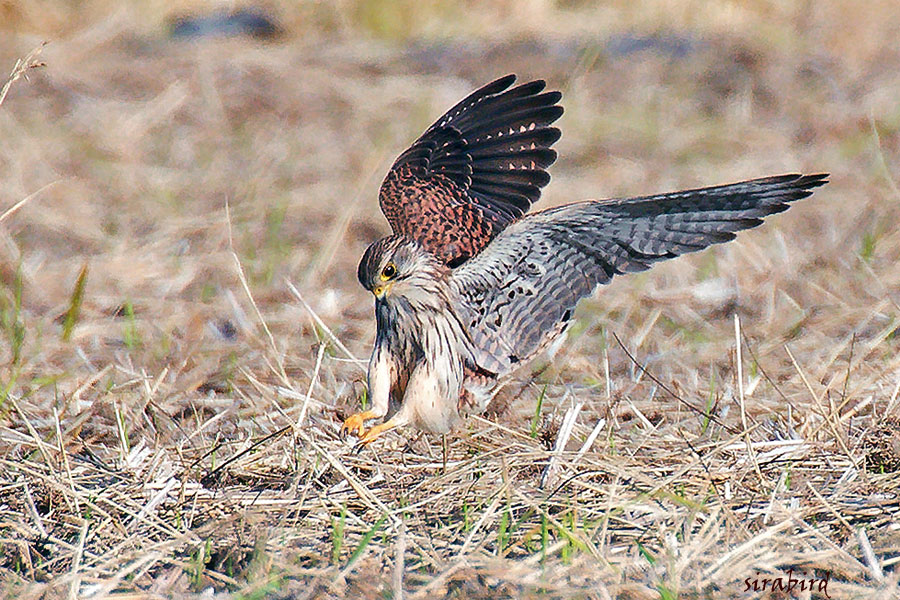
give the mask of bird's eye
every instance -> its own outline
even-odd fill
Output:
[[[397,272],[395,265],[392,263],[388,263],[383,269],[381,273],[381,278],[386,281],[393,278]]]

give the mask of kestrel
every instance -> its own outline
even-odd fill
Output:
[[[786,210],[791,202],[811,195],[811,189],[826,183],[827,174],[771,176],[732,184],[636,198],[584,201],[526,214],[550,179],[546,170],[557,158],[553,146],[561,132],[550,125],[562,115],[559,91],[544,92],[544,80],[512,87],[516,77],[510,74],[478,89],[442,116],[396,160],[381,186],[379,201],[394,233],[368,246],[358,267],[358,281],[375,296],[376,338],[368,369],[369,409],[347,418],[341,431],[355,433],[364,445],[390,429],[407,424],[431,432],[447,432],[468,413],[483,411],[504,380],[563,333],[579,300],[618,274],[642,271],[660,261],[734,239],[736,232],[759,225],[766,216]],[[392,396],[399,407],[387,421],[367,429],[366,422],[387,416]]]

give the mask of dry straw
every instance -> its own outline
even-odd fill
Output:
[[[767,7],[675,4],[664,22],[633,9],[600,12],[577,3],[508,3],[486,42],[408,44],[390,35],[429,35],[437,21],[454,31],[482,32],[482,17],[454,16],[424,2],[404,13],[306,6],[287,27],[318,28],[269,46],[242,40],[176,42],[138,26],[137,11],[104,18],[43,51],[50,67],[16,83],[37,64],[37,50],[18,63],[0,97],[0,388],[0,585],[6,598],[196,597],[613,598],[738,597],[748,578],[773,578],[788,571],[829,578],[829,597],[898,598],[900,483],[898,324],[900,320],[900,211],[894,185],[898,164],[897,91],[900,85],[896,3],[872,2],[852,10],[829,0],[783,7],[785,24],[773,23]],[[513,69],[567,89],[559,159],[543,203],[658,191],[800,169],[833,171],[832,184],[733,243],[618,281],[581,306],[574,326],[552,360],[520,371],[487,412],[445,439],[397,431],[361,451],[338,435],[340,423],[364,399],[364,364],[373,335],[372,304],[355,282],[355,265],[364,246],[386,229],[375,202],[380,167],[471,85]],[[770,32],[768,42],[739,32]],[[685,39],[665,37],[675,23]]]

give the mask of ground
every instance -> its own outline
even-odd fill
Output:
[[[0,0],[0,63],[4,71],[48,40],[24,76],[12,81],[0,108],[0,587],[6,597],[163,597],[658,598],[781,597],[753,587],[777,576],[817,578],[812,597],[852,598],[897,598],[900,573],[900,398],[900,189],[900,6],[894,0],[730,3],[684,0],[662,2],[501,1],[488,6],[431,2],[265,2],[278,30],[266,38],[172,37],[178,17],[211,11],[210,3]],[[360,452],[337,434],[341,421],[365,400],[364,363],[375,333],[371,298],[355,281],[355,265],[366,245],[389,230],[375,202],[379,183],[391,162],[428,124],[471,89],[511,71],[564,91],[559,157],[541,207],[583,199],[655,193],[787,172],[831,172],[829,185],[734,242],[614,281],[578,307],[576,324],[557,353],[520,372],[491,411],[445,438],[398,430]]]

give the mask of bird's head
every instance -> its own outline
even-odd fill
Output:
[[[449,270],[414,240],[402,236],[392,235],[375,242],[367,248],[358,266],[358,278],[363,287],[372,292],[378,301],[389,301],[393,298],[421,299],[439,292]]]

